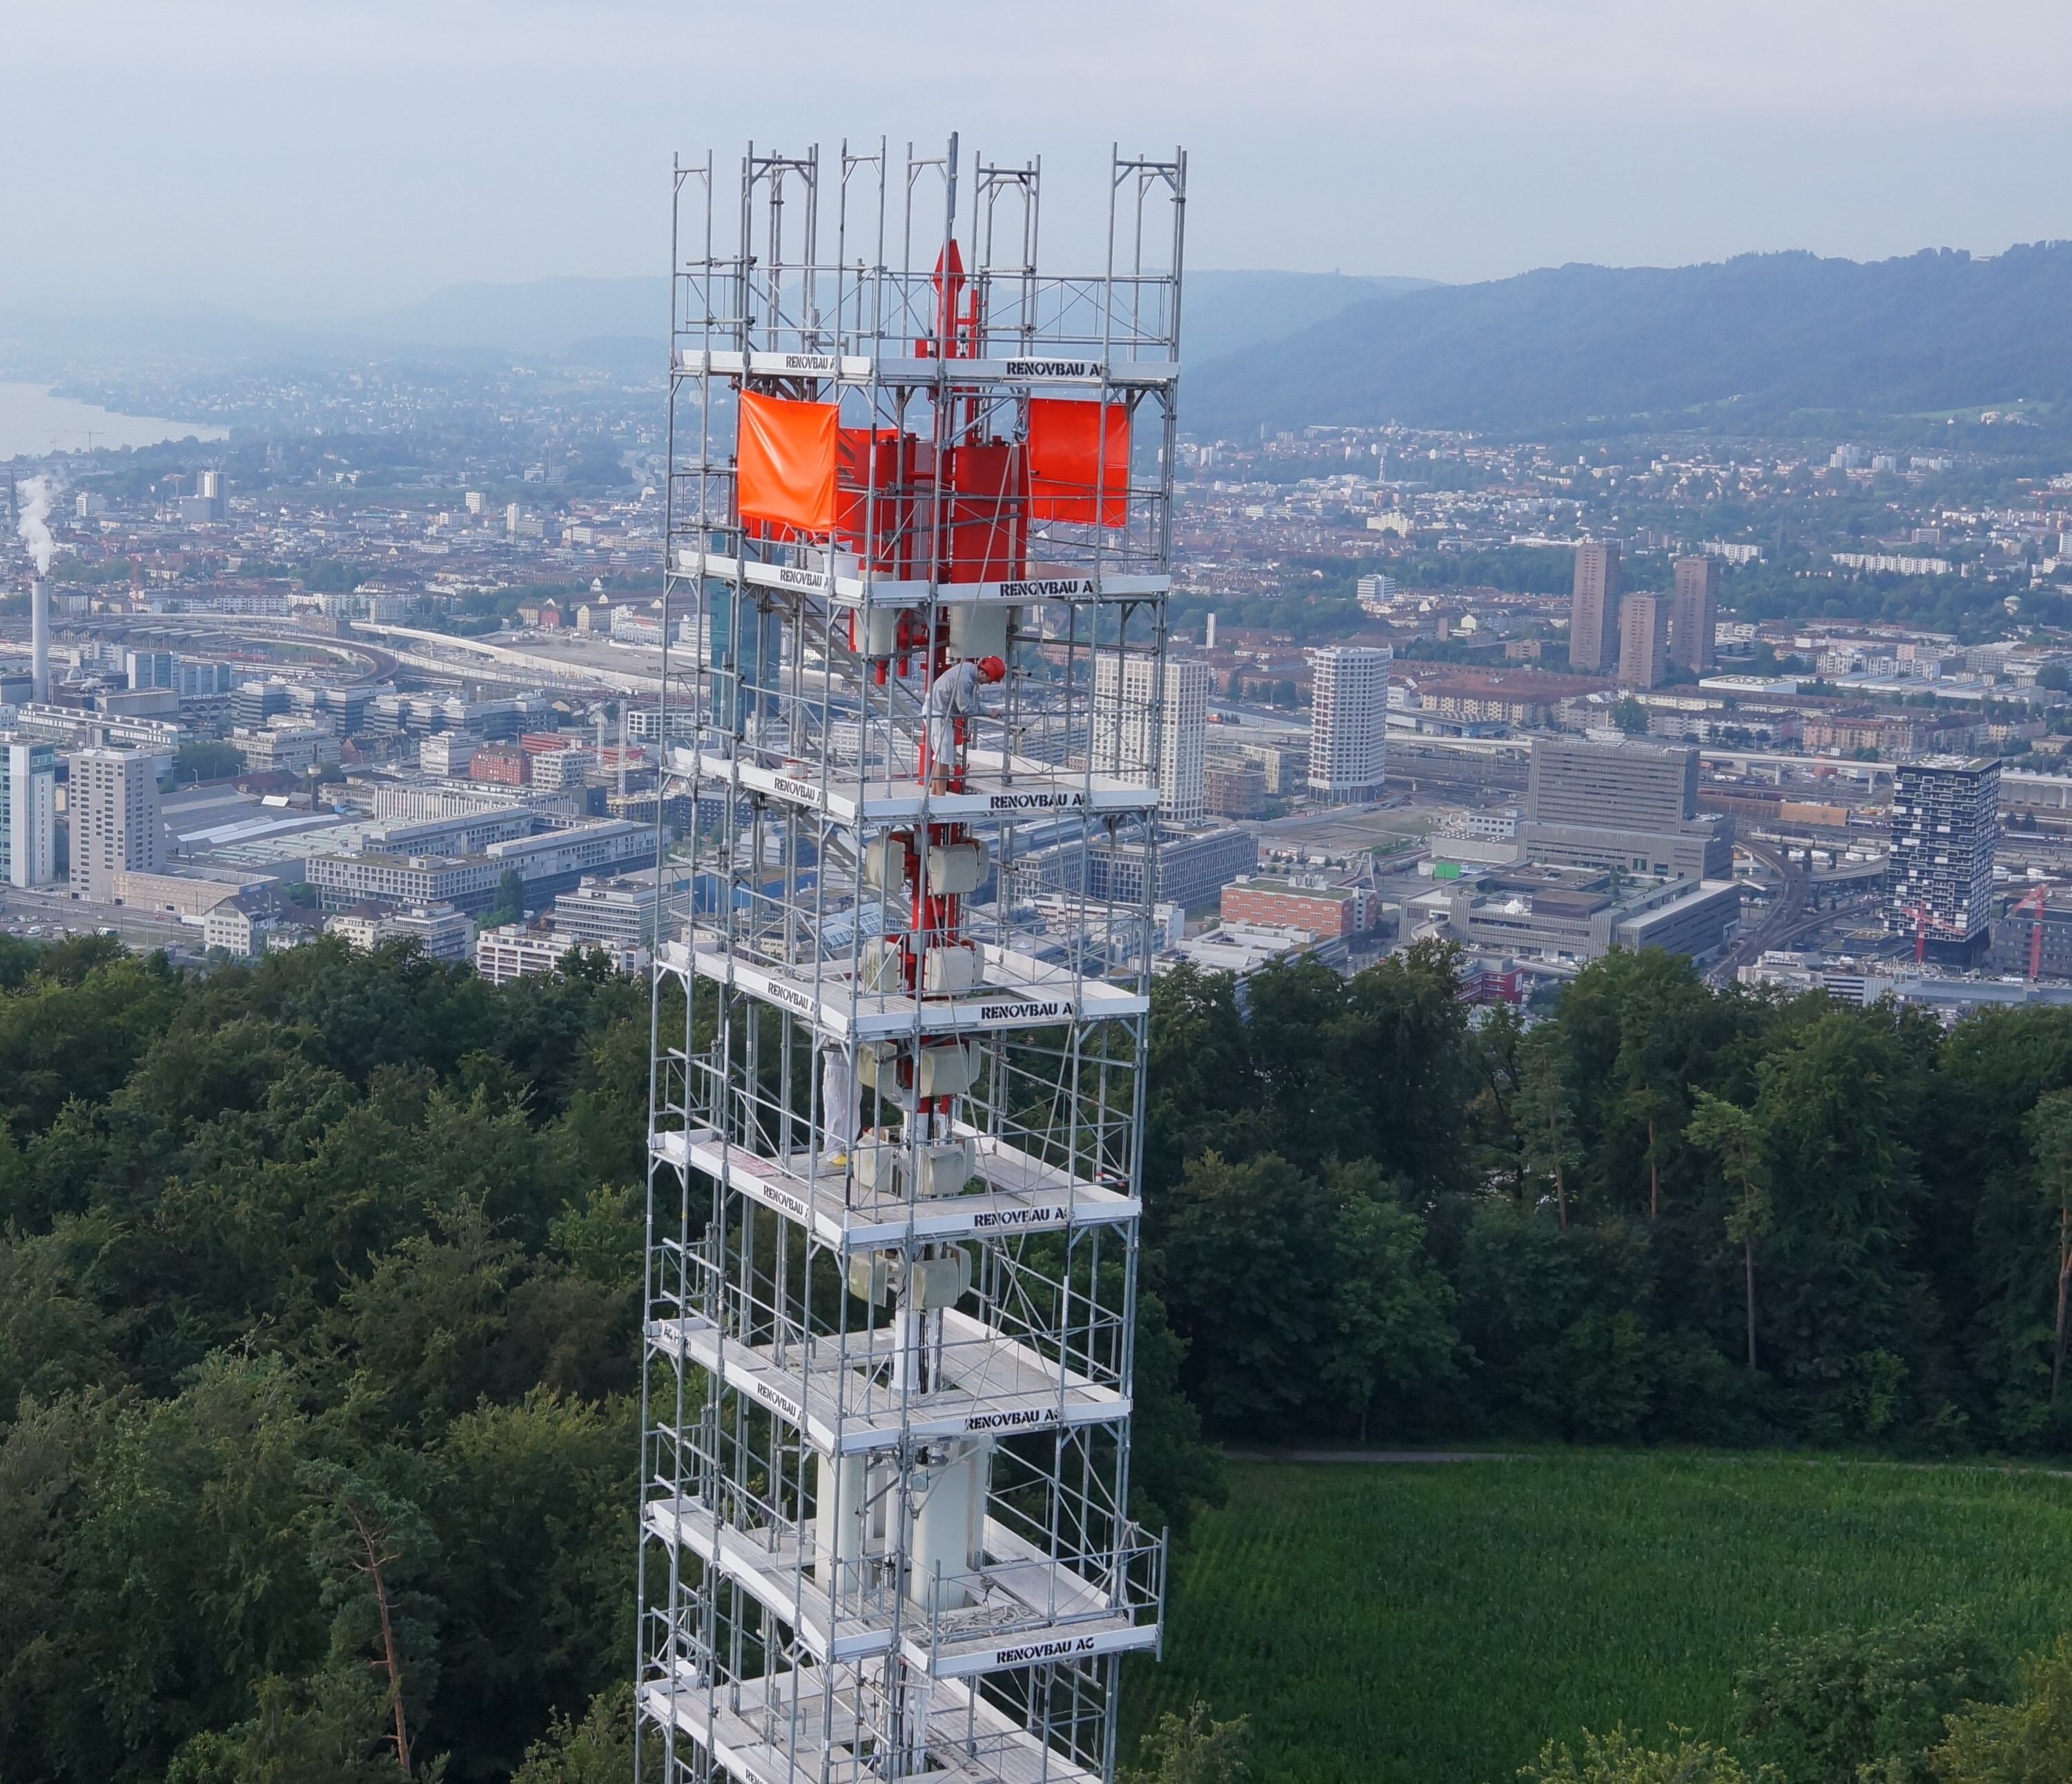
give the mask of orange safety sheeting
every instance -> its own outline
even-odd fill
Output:
[[[915,549],[916,480],[923,458],[931,451],[928,443],[890,429],[870,430],[843,427],[838,432],[836,532],[841,544],[865,556],[880,572],[905,576]]]
[[[937,574],[946,583],[1016,580],[1026,573],[1026,455],[1019,445],[997,441],[961,445],[949,449],[944,553]]]
[[[836,474],[838,405],[776,398],[745,391],[740,395],[738,460],[738,505],[741,520],[790,527],[807,533],[825,534],[836,525]]]
[[[1030,520],[1095,522],[1109,528],[1126,524],[1129,447],[1129,417],[1124,405],[1084,401],[1032,397],[1029,401],[1028,454]]]

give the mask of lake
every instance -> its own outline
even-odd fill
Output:
[[[191,436],[204,441],[226,438],[227,429],[166,419],[118,414],[97,405],[53,395],[49,387],[35,384],[0,381],[0,462],[18,455],[40,456],[52,451],[82,451],[92,446],[142,446]]]

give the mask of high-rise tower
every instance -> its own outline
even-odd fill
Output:
[[[1717,621],[1717,602],[1722,560],[1708,553],[1678,557],[1674,562],[1674,602],[1671,623],[1671,658],[1675,664],[1701,672],[1713,668],[1716,661],[1715,631]]]
[[[146,751],[96,747],[72,753],[69,758],[69,877],[72,895],[101,903],[113,901],[115,874],[124,870],[156,872],[163,866],[164,845],[155,758]]]
[[[1668,664],[1668,633],[1669,602],[1666,598],[1646,592],[1626,595],[1620,604],[1618,671],[1619,680],[1630,687],[1651,689],[1663,681]]]
[[[1620,549],[1616,542],[1586,541],[1577,548],[1572,576],[1569,652],[1572,668],[1593,672],[1609,670],[1615,664],[1619,643],[1618,619],[1621,589]]]
[[[1214,680],[1208,664],[1193,659],[1167,659],[1161,675],[1149,657],[1128,661],[1108,655],[1097,665],[1093,760],[1096,772],[1133,780],[1154,779],[1160,787],[1161,816],[1174,824],[1198,824],[1205,818],[1207,708]],[[1161,740],[1154,754],[1153,737]]]
[[[1103,691],[1163,689],[1185,158],[1112,162],[1105,269],[1079,277],[1037,270],[1039,169],[963,158],[953,138],[944,155],[751,152],[723,187],[712,162],[678,171],[664,640],[664,679],[660,934],[655,968],[641,1521],[639,1740],[672,1781],[1098,1780],[1112,1776],[1121,1656],[1157,1642],[1165,1550],[1129,1519],[1130,1415],[1152,904],[1149,879],[1030,871],[1156,836],[1165,700],[1105,769],[1098,741]]]
[[[1312,718],[1308,764],[1308,783],[1312,793],[1342,800],[1366,799],[1379,793],[1383,783],[1386,761],[1388,676],[1393,655],[1392,647],[1330,646],[1314,652]]]
[[[1998,758],[1934,755],[1900,765],[1894,774],[1886,892],[1886,925],[1889,934],[1915,936],[1918,952],[1938,962],[1965,967],[1975,966],[1989,944],[2000,765]]]

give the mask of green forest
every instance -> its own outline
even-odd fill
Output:
[[[0,1767],[11,1778],[228,1784],[395,1776],[547,1782],[627,1778],[648,993],[591,961],[498,989],[401,944],[360,955],[334,941],[195,974],[95,939],[0,945]],[[1225,1493],[1214,1439],[1831,1445],[1911,1457],[2065,1448],[2065,1286],[2072,1281],[2072,1011],[1997,1011],[1946,1030],[1922,1015],[1705,986],[1680,960],[1616,953],[1578,976],[1545,1021],[1462,1003],[1451,952],[1424,944],[1349,980],[1299,964],[1232,980],[1179,970],[1155,989],[1133,1510],[1178,1541]]]
[[[1575,1441],[1875,1444],[1913,1453],[2060,1453],[2072,1437],[2072,1383],[2061,1382],[2072,1268],[2072,1011],[2041,1008],[1984,1011],[1947,1030],[1929,1013],[1707,985],[1681,957],[1614,952],[1564,986],[1554,1015],[1527,1027],[1506,1007],[1472,1014],[1457,998],[1451,950],[1421,943],[1346,980],[1314,963],[1272,967],[1245,982],[1176,970],[1156,990],[1145,1228],[1149,1273],[1186,1348],[1182,1381],[1215,1433],[1433,1439],[1499,1433]]]

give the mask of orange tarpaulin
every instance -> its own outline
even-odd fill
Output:
[[[808,533],[826,533],[835,526],[837,405],[775,398],[744,391],[740,397],[738,457],[738,511],[742,519],[788,526]]]
[[[1104,526],[1120,527],[1126,524],[1129,437],[1128,413],[1122,405],[1075,400],[1031,398],[1029,402],[1028,467],[1031,520],[1096,521]]]

